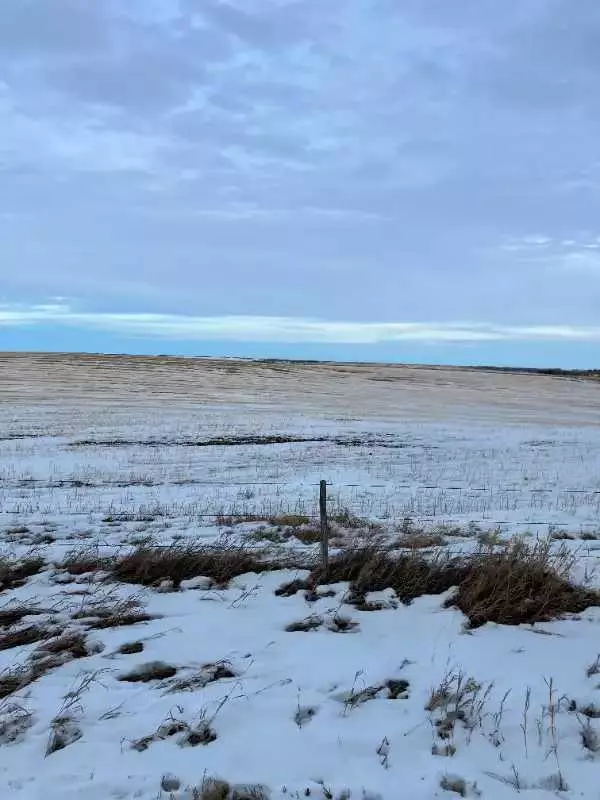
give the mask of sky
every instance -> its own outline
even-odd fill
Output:
[[[0,0],[0,350],[55,350],[293,357],[599,368],[600,364],[600,2],[592,0],[171,0]]]

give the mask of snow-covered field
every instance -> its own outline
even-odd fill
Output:
[[[373,539],[434,557],[442,551],[467,552],[520,535],[530,543],[543,536],[572,554],[574,579],[592,589],[600,586],[600,412],[598,384],[541,376],[404,368],[116,360],[4,356],[0,361],[0,784],[2,796],[51,800],[123,798],[351,798],[512,797],[518,792],[598,798],[600,766],[600,611],[596,606],[554,622],[469,628],[461,610],[443,605],[453,590],[401,604],[392,589],[368,595],[377,611],[355,604],[344,582],[283,596],[274,593],[286,581],[307,577],[303,566],[317,559],[318,481],[327,479],[333,554]],[[264,551],[270,559],[287,557],[288,568],[238,575],[223,589],[200,574],[178,586],[115,580],[110,566],[139,546],[197,547],[198,542]],[[66,570],[65,563],[85,557],[99,568]]]

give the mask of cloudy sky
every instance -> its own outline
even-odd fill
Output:
[[[0,0],[0,349],[14,348],[281,355],[471,363],[600,366],[600,1],[592,0],[225,0]]]

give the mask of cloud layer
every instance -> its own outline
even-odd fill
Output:
[[[141,335],[152,320],[155,330],[238,331],[248,324],[257,335],[342,337],[334,341],[378,341],[380,336],[521,336],[532,331],[595,339],[600,305],[600,4],[595,0],[541,0],[508,4],[490,0],[356,0],[350,4],[313,0],[1,0],[0,17],[0,299],[35,306],[54,294],[78,298],[87,311],[80,323],[129,326]],[[74,324],[77,314],[61,308],[59,322]],[[402,320],[391,328],[380,320]]]
[[[505,342],[562,342],[577,341],[600,342],[600,327],[562,326],[534,326],[524,327],[471,323],[337,322],[316,319],[240,316],[204,317],[185,315],[137,313],[107,313],[76,311],[64,304],[55,303],[29,307],[0,305],[0,331],[3,326],[14,328],[37,325],[66,327],[115,333],[127,336],[194,342],[213,341],[330,344],[376,344],[393,342],[460,343]]]

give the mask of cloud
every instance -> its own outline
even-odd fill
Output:
[[[313,319],[249,316],[200,317],[181,315],[132,312],[110,313],[76,311],[63,302],[27,306],[0,305],[0,327],[14,327],[48,325],[117,333],[128,336],[160,338],[189,341],[211,341],[331,344],[374,344],[394,342],[419,342],[452,344],[503,341],[531,342],[536,341],[600,341],[600,326],[580,327],[565,325],[541,326],[496,326],[483,323],[335,322]]]
[[[600,278],[594,246],[599,233],[600,169],[597,140],[600,100],[596,87],[600,56],[600,7],[596,0],[560,0],[502,5],[494,0],[358,0],[349,4],[303,0],[171,0],[79,2],[75,0],[1,0],[0,11],[0,283],[5,298],[32,306],[43,296],[77,297],[99,313],[154,309],[167,318],[321,319],[361,326],[382,320],[438,320],[444,331],[455,319],[485,319],[494,331],[563,321],[569,329],[594,328],[600,305]]]

